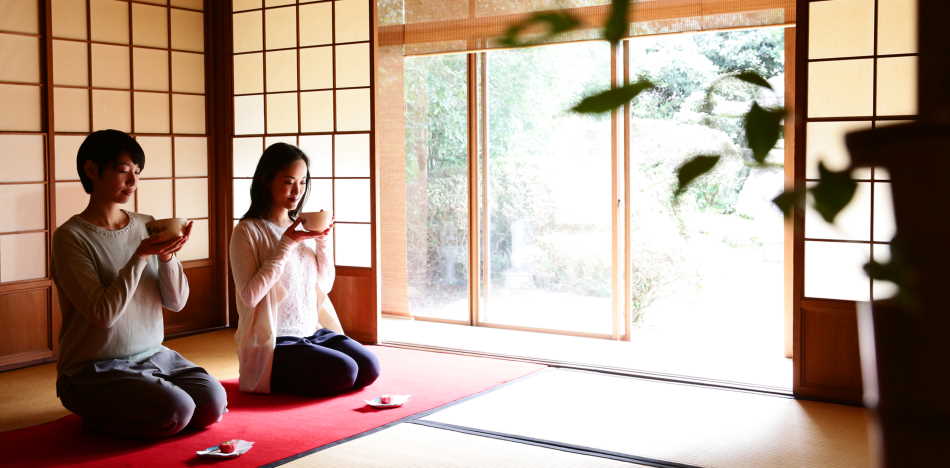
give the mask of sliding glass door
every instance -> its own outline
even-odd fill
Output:
[[[704,349],[731,349],[737,355],[768,348],[781,357],[783,341],[784,229],[781,214],[769,202],[783,187],[783,144],[767,159],[773,169],[752,168],[740,117],[754,99],[766,106],[783,105],[784,63],[783,31],[777,29],[630,39],[615,49],[600,41],[462,54],[413,57],[405,60],[405,137],[408,298],[412,317],[494,327],[536,330],[656,343],[696,353]],[[625,75],[632,81],[645,75],[658,87],[612,115],[588,116],[569,111],[584,97],[611,86],[611,77]],[[702,178],[675,203],[672,197],[678,165],[698,154],[721,154],[721,168]],[[706,89],[724,75],[749,68],[772,81],[775,92],[760,92],[737,80],[721,81],[710,108],[703,104]]]
[[[469,323],[470,312],[469,295],[469,207],[468,203],[469,165],[467,138],[467,80],[468,68],[466,55],[460,54],[406,59],[405,64],[405,132],[407,271],[408,306],[415,316],[438,320]]]
[[[480,95],[479,112],[486,117],[487,137],[482,139],[479,179],[484,192],[480,199],[482,247],[479,323],[506,326],[610,335],[613,327],[612,240],[611,118],[575,115],[567,111],[587,93],[609,87],[610,47],[604,42],[585,42],[548,47],[495,51],[479,54],[485,64],[478,69],[487,89]]]
[[[635,100],[629,108],[631,316],[633,341],[661,358],[646,363],[657,370],[693,375],[710,375],[729,380],[766,383],[778,387],[790,387],[790,363],[784,356],[784,226],[782,214],[770,201],[784,186],[784,138],[767,157],[768,168],[756,167],[745,138],[741,116],[754,98],[761,106],[776,107],[784,104],[784,31],[777,29],[756,30],[630,39],[627,45],[631,76],[643,76],[658,84],[658,89]],[[687,160],[703,153],[720,155],[720,162],[712,172],[701,177],[675,201],[671,195],[676,186],[676,169]],[[768,80],[776,91],[763,90],[737,80],[722,80],[706,105],[706,90],[713,82],[739,70],[752,70]]]

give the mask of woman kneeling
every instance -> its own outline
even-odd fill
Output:
[[[177,313],[185,307],[189,294],[188,282],[181,263],[174,255],[188,241],[190,226],[185,229],[181,237],[166,240],[160,236],[149,236],[146,226],[153,216],[121,210],[120,205],[128,203],[136,190],[140,172],[146,163],[142,147],[131,136],[116,130],[102,130],[90,134],[80,146],[77,156],[77,167],[83,187],[90,196],[87,208],[61,225],[53,235],[52,275],[59,292],[62,315],[58,364],[57,394],[65,407],[81,416],[86,426],[97,431],[125,437],[161,437],[175,434],[186,428],[203,428],[221,419],[227,403],[225,390],[215,378],[171,349],[164,347],[163,308]]]
[[[237,335],[240,372],[239,386],[242,391],[265,393],[276,392],[312,396],[328,396],[361,388],[374,382],[379,375],[379,364],[376,356],[356,341],[345,336],[328,294],[335,278],[335,267],[329,255],[328,236],[332,225],[322,232],[297,230],[301,223],[300,212],[306,201],[310,186],[309,158],[295,146],[277,142],[265,150],[257,166],[250,191],[251,206],[233,232],[230,247],[230,262],[236,289],[235,293],[239,317]]]

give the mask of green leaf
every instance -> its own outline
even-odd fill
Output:
[[[699,177],[713,169],[720,159],[720,155],[701,155],[693,158],[679,166],[677,170],[678,185],[674,193],[674,197],[678,197],[687,189],[689,185]]]
[[[612,46],[628,35],[629,23],[628,16],[630,0],[612,0],[611,5],[611,10],[608,18],[605,24],[603,35],[604,39],[608,40]]]
[[[580,21],[572,14],[566,11],[555,11],[551,12],[539,12],[522,21],[509,26],[505,33],[499,40],[502,45],[510,47],[518,47],[541,43],[558,35],[571,30],[580,25]],[[546,25],[546,31],[544,35],[531,41],[522,41],[518,38],[523,32],[535,25]]]
[[[801,207],[804,200],[804,193],[791,189],[787,189],[775,197],[772,201],[783,213],[786,218],[792,214],[794,208]]]
[[[771,85],[767,80],[757,73],[753,71],[743,71],[739,73],[732,76],[734,77],[751,84],[767,88],[768,89],[773,89]]]
[[[651,89],[655,87],[653,83],[645,79],[641,79],[636,82],[627,84],[623,86],[600,92],[586,97],[573,107],[571,110],[576,113],[597,114],[609,112],[620,107],[629,102],[642,92]]]
[[[894,262],[882,263],[872,260],[864,265],[864,270],[871,279],[885,281],[890,281],[896,283],[900,283],[902,279],[902,270]]]
[[[778,141],[782,126],[781,122],[785,115],[785,108],[765,109],[754,102],[751,108],[744,118],[744,122],[747,144],[752,151],[755,162],[762,163]]]
[[[908,266],[896,259],[892,259],[886,263],[881,263],[871,259],[863,268],[868,277],[877,281],[885,281],[894,283],[897,287],[897,291],[895,297],[900,301],[906,303],[913,300],[913,287],[909,280],[911,275]]]
[[[750,70],[746,70],[738,73],[722,76],[718,78],[709,85],[706,90],[702,107],[702,112],[711,114],[714,108],[713,101],[713,96],[724,81],[733,78],[758,86],[766,88],[774,91],[773,87],[768,82],[768,81],[756,72]]]
[[[864,270],[871,279],[892,282],[898,287],[895,297],[905,308],[912,309],[919,305],[918,286],[918,276],[908,262],[904,253],[906,248],[903,240],[896,236],[891,240],[890,257],[888,263],[882,263],[872,260],[864,266]]]
[[[819,182],[809,190],[813,196],[814,207],[826,222],[833,223],[840,211],[852,200],[858,184],[850,178],[850,169],[838,172],[827,169],[822,162],[819,162]]]

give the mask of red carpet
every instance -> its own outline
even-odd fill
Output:
[[[230,467],[261,466],[330,443],[451,402],[541,369],[539,365],[517,362],[385,347],[372,346],[381,361],[382,375],[377,382],[361,391],[327,399],[307,399],[298,397],[239,393],[235,380],[223,382],[228,391],[230,411],[222,421],[201,432],[193,432],[157,442],[116,440],[82,431],[79,417],[71,415],[50,423],[0,434],[0,466],[42,466],[149,467],[213,464]],[[195,456],[195,451],[229,439],[243,439],[255,442],[255,446],[247,453],[235,459],[209,460]],[[411,401],[401,408],[378,410],[366,406],[363,401],[383,393],[413,394]]]

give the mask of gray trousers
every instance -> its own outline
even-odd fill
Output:
[[[82,418],[85,426],[95,431],[123,437],[154,438],[169,436],[188,428],[200,429],[217,422],[226,411],[227,399],[225,391],[220,382],[173,350],[163,348],[158,353],[140,362],[117,359],[93,362],[73,375],[60,375],[57,381],[57,393],[65,407]]]

